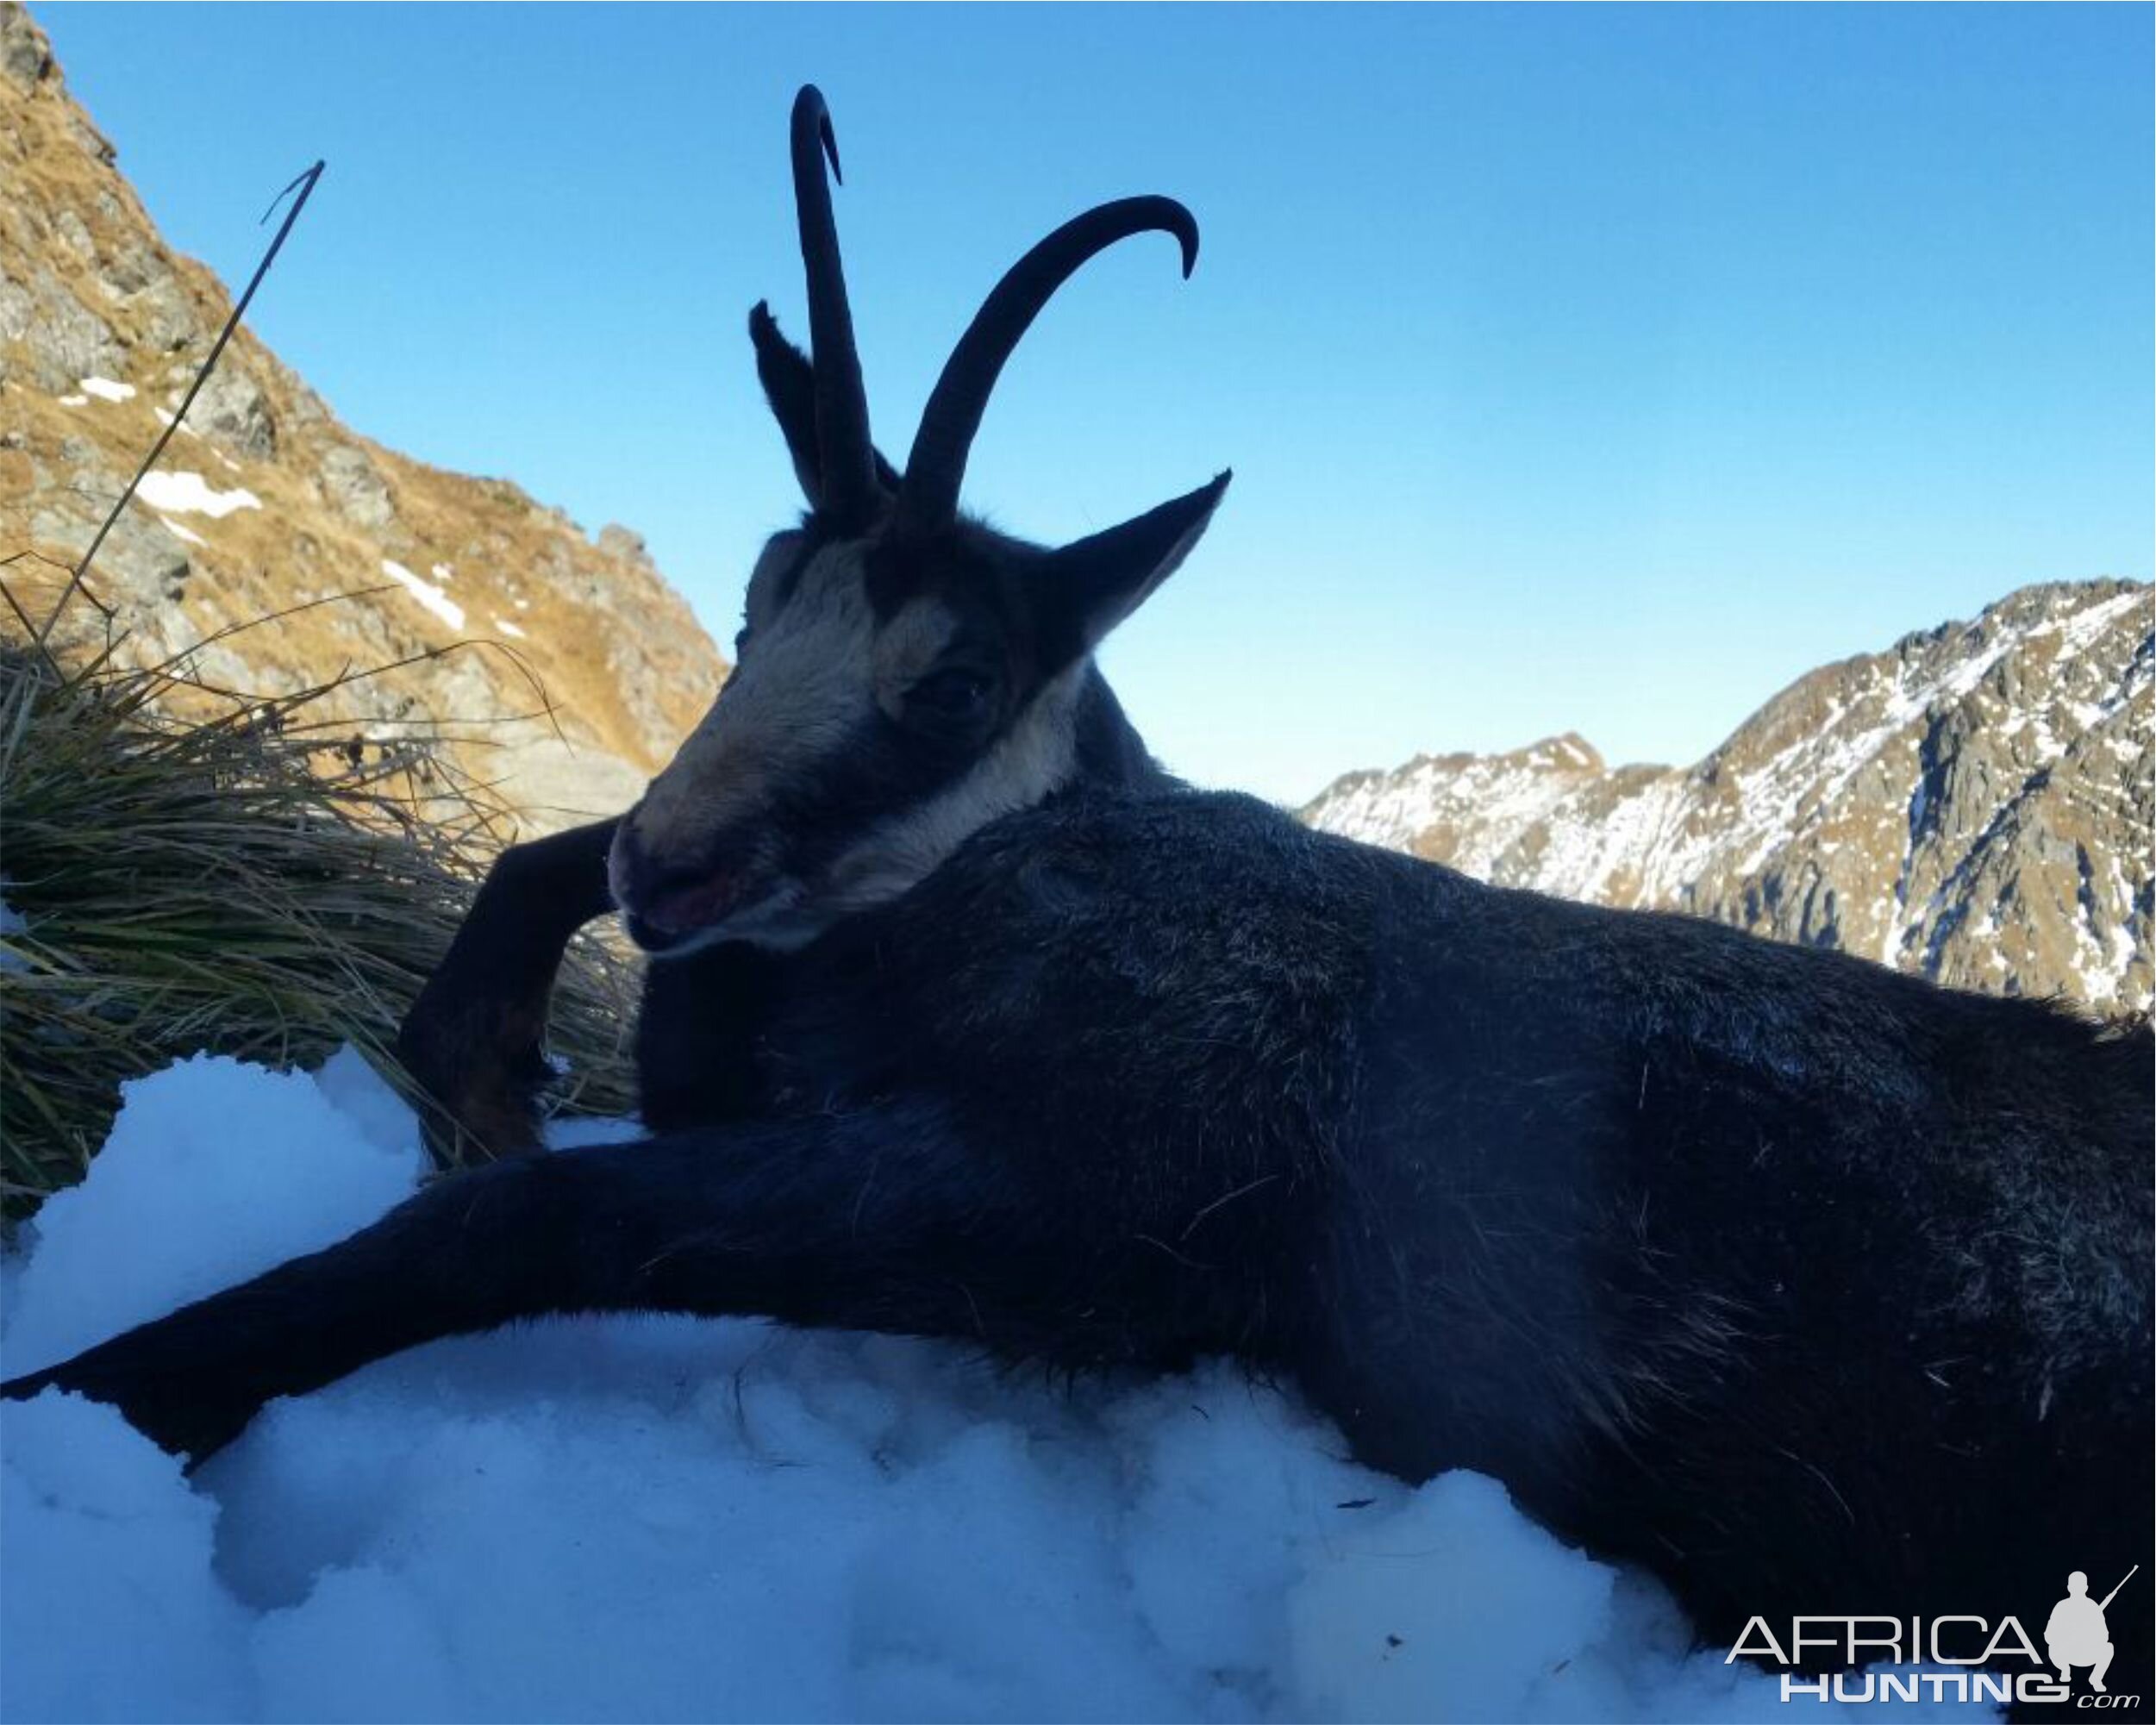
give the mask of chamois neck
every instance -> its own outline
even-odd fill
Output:
[[[1104,791],[1160,789],[1176,781],[1153,757],[1097,665],[1089,665],[1075,709],[1075,772],[1066,791],[1072,795]]]

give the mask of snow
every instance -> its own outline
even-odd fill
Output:
[[[57,397],[59,404],[72,407],[86,405],[90,398],[87,395],[78,393],[71,393]]]
[[[234,1061],[198,1057],[132,1086],[94,1168],[97,1178],[48,1200],[36,1218],[37,1247],[10,1303],[5,1341],[10,1373],[69,1356],[99,1340],[307,1251],[330,1244],[407,1194],[422,1169],[416,1142],[401,1141],[378,1118],[372,1127],[331,1100],[341,1086],[353,1084],[358,1056],[343,1053],[317,1077],[267,1073]],[[168,1237],[161,1219],[178,1184],[185,1184],[187,1212],[214,1224],[214,1231],[191,1241]],[[253,1154],[232,1153],[233,1122],[242,1121],[260,1142]],[[280,1145],[308,1146],[306,1153],[263,1153]]]
[[[78,386],[84,394],[110,402],[123,402],[133,398],[136,392],[134,386],[99,377],[93,376],[81,378]]]
[[[422,606],[453,628],[462,628],[466,615],[462,607],[449,598],[441,590],[394,560],[384,559],[381,566],[384,572],[403,586]]]
[[[136,487],[136,495],[151,508],[165,514],[205,514],[216,520],[241,509],[259,509],[260,500],[245,488],[222,492],[212,489],[199,472],[153,471],[142,476]]]
[[[522,640],[526,638],[526,632],[514,622],[497,617],[495,621],[495,626],[499,632],[509,638]]]
[[[1406,849],[1420,834],[1441,822],[1454,822],[1465,828],[1465,843],[1449,860],[1468,872],[1484,875],[1521,835],[1545,819],[1599,770],[1600,762],[1568,737],[1556,737],[1505,754],[1488,757],[1420,758],[1396,773],[1363,775],[1358,783],[1328,791],[1312,814],[1322,829],[1370,843]]]
[[[185,527],[161,516],[159,518],[161,525],[184,542],[198,547],[203,547],[207,543],[202,537]]]
[[[2151,594],[2146,587],[2124,591],[2106,601],[2086,607],[2065,622],[2062,629],[2062,643],[2057,657],[2063,661],[2078,654],[2103,635],[2118,618],[2135,610],[2146,611],[2151,603]]]
[[[244,1438],[191,1478],[109,1409],[56,1392],[0,1409],[0,1718],[104,1719],[1768,1719],[1785,1713],[1772,1679],[1689,1647],[1684,1624],[1653,1584],[1572,1551],[1515,1512],[1497,1484],[1462,1472],[1412,1489],[1349,1464],[1333,1428],[1222,1363],[1161,1383],[1053,1389],[942,1344],[647,1315],[553,1321],[416,1350],[263,1414]],[[413,1187],[423,1166],[410,1114],[348,1050],[312,1076],[201,1056],[130,1084],[106,1149],[79,1188],[51,1200],[1,1270],[9,1288],[0,1355],[12,1373],[364,1224]],[[619,1122],[561,1138],[622,1136]]]
[[[435,563],[431,566],[430,573],[434,581],[439,584],[446,584],[453,578],[453,569],[452,566],[442,563]]]

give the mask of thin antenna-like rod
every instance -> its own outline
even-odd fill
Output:
[[[2099,1609],[2107,1609],[2109,1604],[2117,1593],[2138,1570],[2137,1562],[2099,1604]]]
[[[75,568],[53,610],[35,636],[35,644],[42,649],[70,599],[82,584],[91,561],[134,494],[138,485],[155,465],[202,390],[299,216],[327,164],[319,159],[278,193],[261,220],[265,224],[286,197],[297,193],[272,241],[191,384],[184,400],[128,484]]]

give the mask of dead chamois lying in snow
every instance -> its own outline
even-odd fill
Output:
[[[999,283],[949,359],[900,474],[873,448],[832,217],[824,104],[803,91],[791,133],[814,362],[753,312],[757,368],[810,505],[755,566],[734,673],[707,718],[628,815],[507,853],[403,1033],[409,1062],[466,1128],[502,1152],[528,1150],[547,987],[571,931],[617,906],[653,965],[638,1028],[647,1142],[504,1160],[442,1180],[353,1238],[6,1386],[12,1397],[57,1384],[115,1404],[153,1439],[199,1458],[231,1440],[260,1407],[430,1339],[549,1313],[651,1308],[943,1336],[1061,1367],[1167,1370],[1220,1353],[1297,1383],[1367,1463],[1413,1480],[1455,1466],[1486,1471],[1562,1535],[1655,1571],[1723,1646],[1756,1613],[2034,1613],[2070,1570],[2115,1575],[2150,1557],[2152,1047],[2041,1004],[1948,991],[1847,956],[1775,945],[1704,922],[1563,903],[1313,832],[1251,798],[1186,791],[1153,764],[1090,655],[1197,543],[1228,476],[1079,542],[1048,550],[992,531],[958,511],[966,454],[1003,364],[1059,284],[1105,246],[1154,229],[1197,250],[1190,213],[1159,197],[1104,204],[1050,234]]]

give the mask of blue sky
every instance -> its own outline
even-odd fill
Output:
[[[784,147],[787,104],[804,78],[826,89],[848,172],[838,206],[878,437],[899,456],[948,346],[1001,270],[1044,231],[1090,202],[1142,191],[1183,197],[1204,233],[1196,278],[1179,283],[1168,240],[1132,241],[1066,291],[1009,371],[969,469],[968,499],[1009,528],[1052,541],[1107,525],[1234,466],[1237,479],[1206,546],[1107,649],[1105,663],[1156,750],[1197,778],[1300,799],[1342,769],[1578,729],[1612,759],[1694,759],[1792,677],[2044,579],[2149,573],[2152,521],[2152,10],[2146,7],[1309,8],[95,7],[40,6],[67,73],[172,241],[236,279],[253,266],[267,196],[317,154],[330,172],[257,306],[256,328],[359,430],[444,466],[508,475],[584,522],[633,524],[723,641],[759,539],[797,506],[791,475],[756,393],[742,320],[759,296],[803,328]]]

